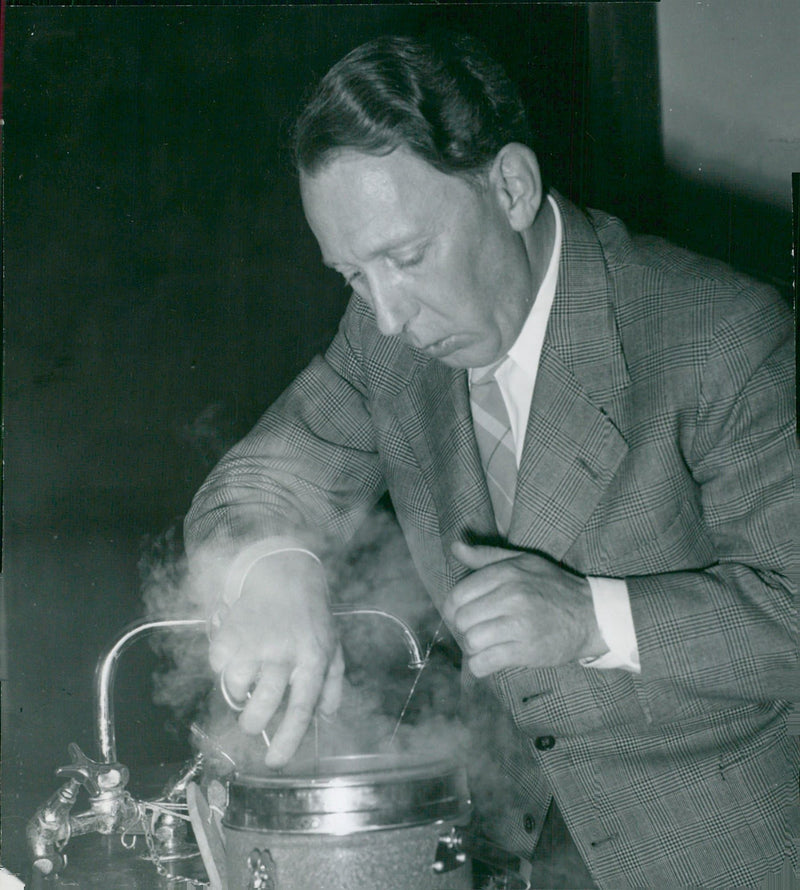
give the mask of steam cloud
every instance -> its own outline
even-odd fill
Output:
[[[293,763],[318,762],[321,757],[389,752],[429,762],[446,758],[467,764],[473,798],[482,814],[481,822],[491,823],[493,811],[502,812],[513,791],[486,747],[488,726],[472,733],[457,715],[460,693],[460,658],[456,645],[442,624],[417,576],[401,532],[391,511],[383,508],[371,515],[347,550],[325,559],[332,601],[385,610],[402,618],[416,629],[430,660],[419,679],[400,726],[397,722],[415,678],[403,638],[395,623],[375,616],[342,616],[337,620],[347,665],[344,696],[339,713],[332,720],[316,719]],[[238,729],[237,716],[223,701],[208,665],[208,639],[204,633],[175,632],[154,637],[154,644],[170,666],[155,676],[155,703],[169,706],[185,724],[192,720],[201,730],[194,733],[193,743],[207,753],[224,752],[242,773],[264,773],[264,743],[260,736],[247,736]],[[173,529],[150,544],[140,562],[146,610],[149,618],[206,617],[220,590],[219,566],[209,557],[209,572],[193,570],[190,578],[177,529]]]

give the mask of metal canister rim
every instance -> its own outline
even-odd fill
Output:
[[[265,775],[237,774],[229,781],[228,804],[223,821],[226,829],[311,834],[347,835],[352,833],[418,825],[443,821],[461,822],[467,819],[471,810],[465,767],[451,760],[421,761],[417,758],[375,755],[323,758],[310,769],[297,767],[288,772]]]

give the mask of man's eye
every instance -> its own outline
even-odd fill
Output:
[[[412,267],[421,263],[425,255],[425,248],[423,247],[411,254],[411,255],[399,257],[395,257],[393,261],[396,267],[402,269]]]

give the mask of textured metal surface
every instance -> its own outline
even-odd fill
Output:
[[[312,764],[294,766],[293,771],[265,776],[239,775],[230,782],[228,805],[223,822],[226,848],[226,867],[230,887],[249,887],[253,877],[252,863],[257,860],[268,872],[259,879],[271,881],[276,890],[307,890],[313,886],[333,890],[460,890],[473,886],[469,862],[443,875],[432,869],[440,837],[469,819],[470,807],[465,770],[451,761],[421,762],[417,759],[380,754],[324,758]]]
[[[272,864],[272,879],[275,890],[309,890],[314,887],[329,890],[469,890],[472,886],[472,875],[469,862],[445,874],[438,874],[432,868],[439,835],[449,831],[449,825],[434,824],[407,828],[368,832],[342,837],[315,835],[278,834],[266,832],[226,830],[226,862],[230,890],[249,887],[252,873],[248,866],[254,851],[259,851],[265,861],[267,852]]]

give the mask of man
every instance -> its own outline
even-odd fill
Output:
[[[385,37],[355,50],[327,74],[296,125],[296,153],[303,207],[325,263],[341,272],[354,294],[327,355],[314,360],[205,482],[186,521],[190,553],[213,547],[229,565],[210,657],[232,696],[249,700],[240,718],[246,732],[260,732],[289,695],[266,762],[278,767],[292,756],[315,710],[333,712],[340,696],[343,662],[326,601],[323,540],[345,541],[387,488],[421,578],[463,649],[465,698],[487,689],[510,721],[496,732],[515,795],[494,831],[507,848],[530,858],[553,798],[595,882],[602,887],[756,886],[783,864],[785,816],[795,794],[797,752],[785,730],[794,654],[790,573],[793,447],[792,335],[789,311],[769,289],[655,239],[632,239],[618,221],[597,211],[586,214],[544,188],[521,102],[502,70],[466,37],[427,41]]]

